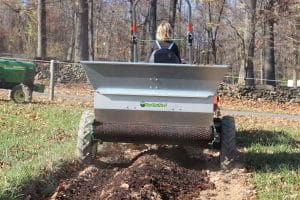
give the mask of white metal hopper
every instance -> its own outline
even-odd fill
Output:
[[[95,91],[94,96],[94,105],[96,117],[96,121],[103,122],[121,122],[170,125],[188,125],[205,127],[210,126],[213,118],[213,97],[216,93],[218,85],[222,80],[227,70],[227,65],[201,65],[179,64],[138,63],[118,62],[88,61],[81,61],[84,67],[87,75]]]

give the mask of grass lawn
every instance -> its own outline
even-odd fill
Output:
[[[266,119],[251,117],[253,118],[238,118],[238,130],[237,141],[239,146],[247,148],[245,157],[247,166],[252,174],[252,182],[257,190],[257,199],[270,199],[274,200],[281,199],[300,199],[300,121],[287,121],[270,119]]]
[[[61,167],[66,165],[66,163],[71,162],[75,155],[77,129],[79,122],[80,116],[83,110],[81,106],[73,106],[54,104],[15,104],[11,102],[0,101],[0,194],[0,199],[26,199],[22,192],[32,189],[33,184],[38,184],[40,189],[39,193],[45,194],[54,189],[55,185],[52,172],[62,170]]]
[[[26,199],[25,193],[34,193],[38,196],[42,196],[51,192],[56,186],[56,178],[57,172],[67,173],[68,164],[75,158],[76,138],[79,121],[82,111],[90,107],[75,103],[71,104],[62,103],[46,104],[34,104],[18,105],[11,102],[0,101],[0,199]],[[237,132],[237,141],[239,146],[245,149],[245,157],[247,166],[252,174],[251,181],[257,190],[257,199],[300,199],[300,121],[291,121],[276,119],[272,119],[253,117],[244,117],[236,116]]]

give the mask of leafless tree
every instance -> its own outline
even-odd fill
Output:
[[[295,27],[294,42],[295,61],[295,66],[293,70],[293,85],[296,89],[297,85],[297,80],[299,80],[300,78],[300,15],[298,14],[295,18]],[[298,8],[296,10],[299,14],[300,9]]]
[[[89,48],[89,60],[94,60],[94,19],[93,21],[94,15],[94,1],[92,0],[88,0],[88,36],[89,44],[88,42]]]
[[[76,0],[76,8],[77,6],[76,15],[76,24],[75,41],[74,62],[78,62],[81,60],[88,60],[89,58],[89,42],[88,37],[89,33],[88,28],[89,15],[88,8],[89,8],[88,3],[86,0]]]
[[[202,27],[204,28],[207,36],[208,45],[207,46],[206,55],[206,59],[205,59],[207,64],[216,64],[218,63],[218,59],[217,54],[218,50],[217,46],[218,34],[222,21],[226,2],[226,0],[211,0],[213,1],[196,2],[197,9],[198,10],[196,11],[201,13],[202,19],[200,19]]]
[[[149,26],[149,30],[151,34],[151,39],[154,40],[156,39],[156,28],[157,24],[156,26],[157,10],[157,0],[150,0],[149,13],[150,21]]]
[[[47,40],[46,21],[46,7],[45,0],[38,0],[37,12],[38,14],[38,38],[37,53],[37,57],[44,58],[47,56]]]
[[[292,79],[294,73],[295,80],[300,78],[297,68],[299,61],[299,34],[296,30],[299,12],[292,8],[299,8],[299,0],[204,0],[192,2],[192,16],[194,37],[193,44],[194,57],[197,63],[209,64],[218,63],[231,65],[230,74],[239,78],[240,84],[254,85],[254,79],[261,78],[272,80],[269,84],[273,84],[275,79]],[[137,0],[83,0],[67,1],[45,0],[29,0],[25,5],[19,0],[0,0],[0,51],[15,54],[23,53],[32,56],[36,56],[38,47],[39,19],[36,12],[44,2],[46,10],[46,22],[41,24],[46,25],[46,43],[47,57],[55,57],[62,60],[76,61],[88,59],[124,61],[129,61],[132,54],[131,49],[131,4]],[[174,27],[175,37],[183,39],[177,42],[183,58],[187,57],[186,39],[187,19],[187,6],[184,0],[170,0],[166,1],[148,0],[139,0],[137,7],[138,60],[143,60],[146,55],[149,44],[148,40],[155,39],[156,24],[163,20],[168,20]]]
[[[179,0],[170,0],[170,4],[169,15],[169,22],[171,25],[174,30],[175,25],[176,15],[176,8],[178,1]]]
[[[254,78],[254,61],[255,39],[255,35],[256,31],[255,27],[256,23],[256,8],[257,0],[245,0],[246,11],[245,16],[245,24],[244,39],[245,47],[242,51],[242,60],[239,75],[239,82],[240,84],[244,84],[248,86],[253,86],[255,85]]]

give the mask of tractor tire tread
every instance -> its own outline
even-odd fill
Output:
[[[19,84],[12,88],[12,90],[10,94],[10,98],[16,103],[30,103],[32,100],[32,89],[26,85],[22,84]],[[22,91],[24,96],[24,99],[18,99],[16,96],[16,92],[18,91]]]
[[[222,119],[222,123],[221,142],[220,163],[220,165],[223,170],[227,170],[233,162],[236,154],[236,150],[235,123],[234,118],[230,116],[224,116]]]
[[[91,111],[86,111],[82,114],[79,126],[77,141],[77,157],[80,162],[86,164],[91,164],[95,158],[97,152],[97,148],[98,144],[97,142],[93,140],[92,136],[93,130],[93,126],[95,118],[94,113]]]

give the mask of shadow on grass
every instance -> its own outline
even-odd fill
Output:
[[[22,185],[14,187],[14,191],[6,190],[1,196],[0,194],[0,199],[44,199],[50,195],[55,189],[61,181],[65,180],[74,176],[76,176],[77,172],[81,170],[85,167],[76,161],[70,162],[60,162],[55,165],[55,169],[49,170],[40,170],[40,176],[36,177],[28,177],[28,179],[23,181]]]
[[[282,132],[274,132],[262,130],[244,130],[246,131],[241,131],[237,133],[237,142],[239,146],[245,147],[249,147],[253,145],[254,144],[259,144],[265,146],[271,146],[285,144],[291,145],[292,147],[296,147],[297,143],[297,142],[293,137],[286,133],[281,131]]]
[[[276,171],[284,169],[300,169],[300,152],[296,150],[299,149],[299,142],[294,139],[288,134],[284,132],[274,132],[262,130],[248,130],[244,131],[237,132],[237,143],[240,148],[247,147],[247,152],[243,153],[244,158],[247,166],[250,170],[269,171]],[[286,151],[281,150],[286,148]]]
[[[3,103],[13,103],[17,104],[19,103],[15,103],[12,99],[8,98],[3,99],[5,98],[0,98],[0,102]],[[33,101],[29,103],[32,104],[36,104],[49,105],[50,103],[42,101]],[[28,104],[27,102],[25,105]]]

